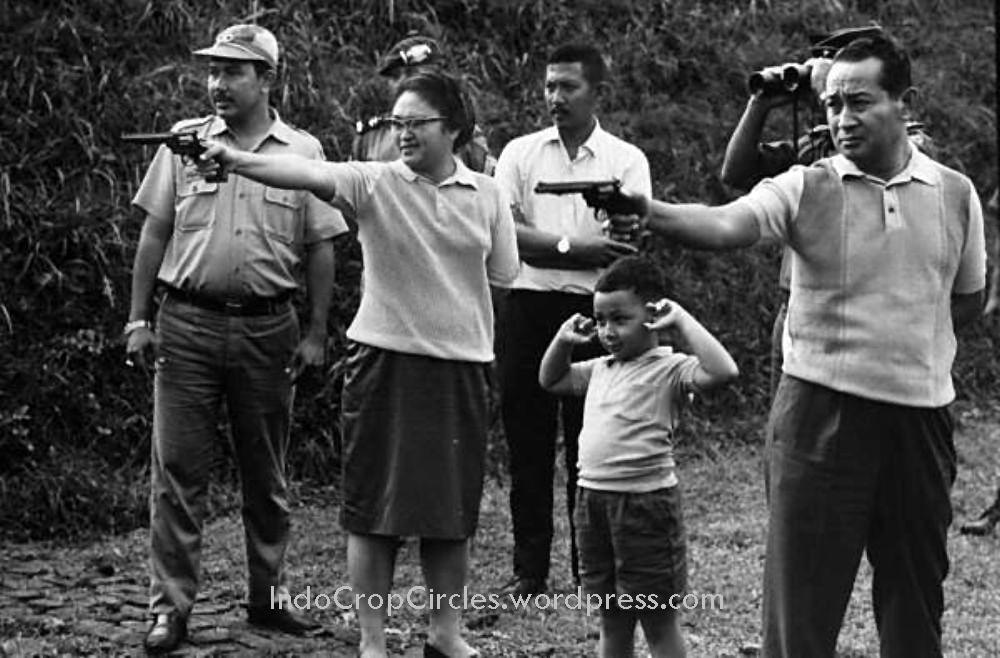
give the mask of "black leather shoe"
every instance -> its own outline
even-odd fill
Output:
[[[144,646],[147,652],[153,654],[166,653],[177,649],[186,637],[187,633],[187,619],[175,611],[157,614],[144,640]]]
[[[960,532],[963,534],[978,536],[984,536],[992,533],[1000,518],[1000,514],[992,514],[988,512],[982,515],[979,519],[963,524],[960,528]]]
[[[429,643],[425,643],[423,653],[424,658],[448,658],[447,655]]]
[[[250,624],[257,627],[280,631],[288,634],[300,635],[312,630],[319,628],[319,624],[287,608],[273,608],[265,607],[248,607],[248,620]]]
[[[529,577],[515,577],[507,583],[500,589],[505,593],[515,596],[526,597],[544,593],[548,590],[545,579]]]

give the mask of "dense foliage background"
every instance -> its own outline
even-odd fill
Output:
[[[0,68],[5,71],[0,109],[0,530],[9,537],[55,537],[135,527],[144,523],[151,406],[149,378],[124,368],[120,332],[127,315],[130,269],[141,220],[128,205],[153,152],[116,143],[120,132],[166,130],[180,118],[208,113],[202,69],[189,51],[208,45],[218,30],[233,22],[258,22],[274,31],[283,47],[282,90],[273,98],[284,118],[320,137],[331,160],[347,158],[355,119],[385,108],[388,91],[372,70],[380,52],[412,29],[438,36],[477,96],[481,120],[495,153],[512,137],[546,125],[540,83],[547,51],[562,40],[587,39],[599,44],[612,62],[614,90],[600,113],[605,127],[642,147],[651,163],[659,198],[721,202],[732,195],[717,179],[724,146],[745,104],[745,76],[759,66],[804,60],[810,34],[876,21],[909,46],[922,95],[919,112],[945,163],[968,174],[984,196],[997,184],[995,5],[989,0],[535,0],[446,0],[232,1],[79,0],[19,2],[0,2]],[[768,336],[776,305],[777,254],[765,247],[727,255],[693,252],[656,244],[681,298],[731,348],[745,373],[740,384],[697,409],[687,440],[756,440],[766,402]],[[331,367],[300,387],[291,465],[296,478],[329,483],[336,470],[337,362],[343,332],[356,304],[359,252],[350,238],[338,244],[338,284],[331,321]],[[963,334],[957,371],[960,396],[977,403],[994,399],[998,375],[996,324],[983,324]],[[790,135],[790,112],[779,110],[771,124],[774,138]],[[503,442],[494,441],[491,467],[502,473]]]

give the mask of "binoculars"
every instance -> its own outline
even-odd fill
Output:
[[[805,64],[789,63],[784,65],[767,67],[750,75],[747,84],[751,95],[771,95],[780,94],[805,95],[809,93],[810,87],[811,66]]]

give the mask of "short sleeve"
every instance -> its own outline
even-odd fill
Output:
[[[521,207],[523,202],[520,196],[518,165],[519,158],[517,152],[518,148],[517,141],[512,141],[502,151],[497,161],[494,177],[500,188],[502,197],[507,204]]]
[[[968,206],[969,212],[965,242],[953,286],[953,294],[968,294],[977,292],[985,288],[986,265],[985,229],[981,204],[973,186],[970,182]]]
[[[797,214],[804,184],[804,167],[794,165],[791,169],[772,178],[765,179],[759,183],[747,194],[734,202],[747,205],[753,213],[757,221],[762,240],[787,242],[790,224]]]
[[[175,155],[165,146],[161,145],[156,152],[137,193],[131,203],[143,211],[155,221],[172,223],[174,219],[176,186],[174,173],[175,169]]]
[[[572,395],[583,396],[586,394],[594,369],[600,361],[607,357],[599,357],[585,361],[572,363],[569,370],[569,384]]]
[[[639,192],[648,197],[652,197],[652,185],[649,165],[646,156],[637,148],[633,150],[631,159],[627,164],[622,176],[622,187],[626,190],[633,192]]]
[[[692,355],[675,353],[668,358],[663,377],[662,386],[678,408],[689,402],[692,395],[700,392],[695,381],[695,375],[700,364],[699,359]]]
[[[331,204],[342,211],[347,218],[356,221],[360,220],[358,209],[365,205],[373,192],[376,181],[390,167],[392,163],[378,162],[353,162],[327,163],[328,173],[334,180],[335,196],[327,201]]]
[[[505,201],[502,194],[497,189],[494,195],[495,200],[493,216],[490,223],[491,233],[491,249],[487,259],[487,274],[491,284],[502,287],[508,287],[513,283],[519,273],[520,263],[517,247],[516,231],[511,208]]]

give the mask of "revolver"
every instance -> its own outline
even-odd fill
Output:
[[[182,132],[145,133],[125,133],[120,135],[120,140],[128,143],[146,145],[166,145],[172,152],[185,158],[196,159],[207,149],[194,131],[184,131]],[[210,177],[205,177],[206,182],[224,182],[228,179],[226,173],[220,170],[220,172]]]
[[[621,193],[621,183],[617,178],[607,180],[563,182],[538,182],[533,192],[544,194],[582,194],[584,199],[588,206],[594,209],[596,219],[600,221],[599,213],[603,209],[607,214],[623,215],[642,214],[643,210],[641,204]],[[611,227],[610,220],[606,220],[601,223],[605,234],[609,234]],[[626,241],[632,241],[635,236],[631,234]],[[635,232],[634,228],[631,233]]]

